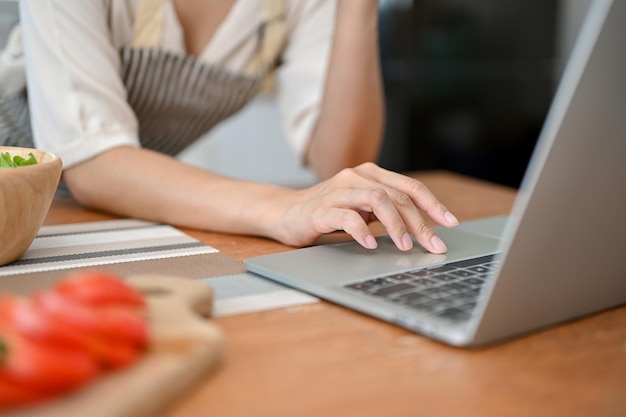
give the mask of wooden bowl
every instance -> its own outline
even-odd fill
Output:
[[[0,168],[0,265],[4,265],[17,259],[26,251],[36,236],[48,212],[60,180],[62,169],[62,162],[59,156],[41,150],[25,148],[0,146],[0,153],[8,152],[12,155],[19,155],[27,159],[31,151],[37,160],[38,164],[11,168]]]

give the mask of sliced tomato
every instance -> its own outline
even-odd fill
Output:
[[[72,328],[76,329],[89,335],[97,335],[100,331],[99,317],[95,309],[91,308],[73,300],[54,290],[47,290],[34,295],[33,300],[34,304],[45,314],[57,323],[61,323]]]
[[[54,290],[50,290],[35,295],[35,302],[39,307],[57,321],[88,333],[101,336],[108,339],[140,346],[144,345],[148,340],[146,319],[135,310],[121,307],[110,307],[94,308],[86,306],[64,294]]]
[[[101,366],[109,368],[119,368],[127,365],[137,358],[138,354],[136,347],[142,347],[138,340],[131,346],[126,346],[127,342],[117,343],[110,338],[89,332],[78,326],[73,326],[61,320],[56,316],[48,313],[29,299],[3,297],[0,301],[0,325],[4,324],[31,341],[44,346],[50,346],[54,348],[83,350],[89,353]],[[138,338],[144,340],[148,337],[143,330],[137,330]],[[130,317],[128,326],[139,325],[136,317]]]
[[[0,410],[43,400],[49,397],[75,389],[89,382],[107,368],[120,368],[134,363],[143,352],[148,344],[148,325],[144,308],[146,304],[142,294],[113,275],[96,272],[82,273],[72,275],[58,283],[54,288],[40,292],[30,297],[0,296]]]
[[[0,410],[3,410],[37,403],[42,401],[49,397],[49,395],[29,388],[15,382],[9,378],[0,370]]]
[[[2,373],[8,380],[32,390],[44,393],[61,393],[78,387],[93,379],[101,370],[89,353],[80,350],[64,349],[36,344],[20,335],[12,329],[0,326],[0,343],[4,346],[2,360]]]
[[[82,333],[89,341],[92,354],[106,367],[118,368],[130,364],[137,356],[140,350],[148,343],[148,331],[146,319],[133,309],[107,307],[95,308],[84,305],[69,297],[54,290],[48,290],[35,295],[33,299],[35,304],[53,320],[61,325],[65,325]]]
[[[45,313],[33,303],[31,299],[16,297],[2,297],[0,300],[0,324],[4,324],[12,328],[24,337],[41,344],[50,345],[61,348],[76,349],[80,349],[87,350],[89,342],[84,334],[56,320],[50,315]]]
[[[55,286],[56,290],[76,300],[89,305],[96,306],[106,306],[117,305],[133,307],[145,307],[145,301],[141,293],[127,284],[119,277],[110,273],[106,273],[95,271],[89,271],[87,272],[80,272],[70,275]]]

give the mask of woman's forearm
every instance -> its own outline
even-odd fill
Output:
[[[355,166],[363,162],[376,160],[381,146],[384,114],[383,96],[378,49],[378,2],[371,0],[339,0],[338,5],[334,39],[320,116],[312,137],[307,153],[308,162],[322,179],[328,178],[343,168]]]
[[[84,205],[122,215],[181,226],[207,230],[273,237],[276,217],[276,198],[294,191],[274,186],[232,179],[183,163],[171,157],[144,149],[128,147],[118,147],[97,156],[91,160],[66,170],[64,177],[74,197]]]

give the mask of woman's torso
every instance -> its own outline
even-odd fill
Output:
[[[22,0],[20,4],[25,32],[28,36],[29,107],[38,114],[32,123],[37,146],[61,154],[67,167],[83,161],[110,147],[124,145],[141,146],[138,140],[149,128],[149,120],[158,122],[154,132],[179,131],[174,125],[167,128],[158,125],[171,116],[172,94],[179,99],[175,109],[184,114],[189,103],[213,103],[217,110],[204,107],[193,117],[194,123],[183,123],[187,128],[210,113],[214,119],[208,122],[208,127],[231,114],[253,97],[265,70],[276,56],[254,59],[267,18],[263,5],[277,0],[236,0],[229,8],[222,20],[192,45],[185,38],[186,27],[181,23],[172,0],[165,0],[158,43],[147,47],[132,45],[139,0],[103,0],[91,2],[68,0],[48,4],[55,13],[47,13],[41,3],[47,0]],[[281,0],[287,7],[282,17],[286,21],[289,41],[283,51],[286,65],[281,66],[278,75],[277,101],[281,109],[287,138],[298,155],[302,153],[318,113],[331,43],[335,9],[333,0]],[[161,77],[167,67],[172,75],[173,61],[178,62],[180,73],[198,76],[209,81],[191,85],[175,85]],[[19,120],[26,136],[30,135],[30,122],[22,100],[12,119]],[[16,42],[14,50],[4,51],[11,58],[15,57],[12,69],[24,72],[21,42]],[[159,64],[149,66],[146,55],[159,55]],[[19,94],[3,95],[3,102],[21,98]],[[23,91],[25,87],[13,82],[10,86],[13,91]],[[202,129],[190,128],[194,136],[201,133]],[[165,105],[153,103],[154,97],[160,98]],[[153,109],[140,109],[147,101]],[[210,98],[204,95],[208,89],[214,92]],[[137,81],[138,69],[145,73]],[[176,149],[170,148],[167,153],[175,153]],[[0,108],[0,129],[3,114]]]
[[[267,10],[256,9],[251,2],[228,0],[197,2],[191,3],[187,0],[162,1],[158,0],[109,0],[109,23],[112,42],[120,52],[119,74],[125,87],[129,104],[138,120],[141,146],[175,155],[216,124],[239,110],[256,94],[269,62],[250,71],[249,63],[262,46],[260,29],[267,18]],[[24,93],[3,99],[0,111],[0,134],[11,137],[6,144],[17,146],[33,146],[25,89]],[[149,44],[136,44],[137,34],[141,31],[153,32]],[[155,25],[150,26],[151,14],[160,14]],[[139,16],[148,14],[148,23]]]

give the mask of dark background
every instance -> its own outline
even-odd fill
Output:
[[[390,2],[390,7],[381,7],[380,24],[380,49],[387,108],[384,146],[379,162],[384,167],[398,171],[436,169],[444,169],[515,187],[519,184],[539,134],[557,84],[555,66],[559,7],[556,0],[529,1],[509,0],[415,0]]]

